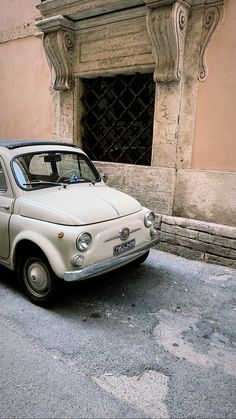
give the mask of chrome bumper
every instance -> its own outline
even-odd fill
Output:
[[[142,255],[151,248],[158,244],[160,240],[159,235],[154,237],[149,241],[131,250],[123,255],[115,257],[115,255],[112,259],[89,266],[76,271],[71,271],[65,272],[64,276],[64,280],[68,282],[83,280],[90,277],[96,276],[109,271],[115,269],[128,263],[134,260]]]

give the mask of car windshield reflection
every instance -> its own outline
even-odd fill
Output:
[[[22,189],[29,190],[64,185],[88,182],[93,184],[100,181],[100,176],[92,162],[83,154],[74,152],[50,151],[51,152],[29,153],[18,156],[14,159],[12,165],[13,173],[17,183]]]

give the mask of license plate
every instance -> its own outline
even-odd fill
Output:
[[[113,255],[116,256],[121,254],[129,250],[134,247],[135,247],[135,239],[133,239],[125,243],[123,243],[113,247]]]

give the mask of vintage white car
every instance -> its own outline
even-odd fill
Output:
[[[26,294],[32,302],[45,307],[55,300],[64,281],[76,281],[96,276],[132,262],[141,263],[147,258],[150,248],[159,242],[158,232],[154,227],[154,213],[143,207],[134,198],[107,186],[88,156],[80,149],[72,145],[55,142],[23,141],[0,141],[0,264],[17,271],[20,284]]]

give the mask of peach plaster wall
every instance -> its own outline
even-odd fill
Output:
[[[33,36],[17,37],[17,33],[21,34],[21,27],[29,27],[40,14],[35,5],[39,3],[39,0],[1,0],[0,27],[0,31],[8,34],[9,41],[0,44],[0,138],[5,139],[15,138],[38,139],[48,139],[52,138],[52,98],[49,92],[49,87],[50,79],[49,70],[43,50],[42,40]]]
[[[48,66],[43,51],[42,40],[30,35],[29,37],[7,42],[0,45],[0,89],[1,93],[0,108],[0,138],[8,139],[13,138],[17,139],[21,138],[30,139],[47,139],[52,138],[52,99],[49,90],[49,85],[50,79]]]
[[[3,30],[7,28],[18,26],[33,20],[40,15],[39,11],[35,7],[41,0],[0,0],[1,5],[0,22],[0,29]]]
[[[201,169],[225,171],[236,171],[236,63],[236,0],[226,0],[225,7],[225,16],[209,48],[207,55],[208,77],[205,82],[199,82],[193,146],[192,161],[192,169]]]

